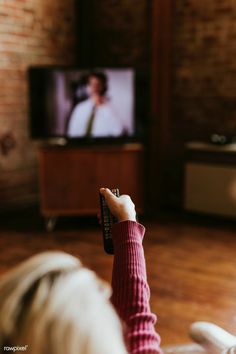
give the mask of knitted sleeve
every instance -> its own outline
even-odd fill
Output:
[[[130,354],[140,354],[161,353],[160,344],[160,337],[156,332],[154,326],[156,322],[156,316],[151,313],[149,301],[150,297],[150,290],[147,282],[146,269],[142,240],[146,229],[139,223],[132,221],[125,221],[113,225],[112,231],[114,247],[114,258],[112,280],[113,293],[112,298],[112,302],[116,309],[120,317],[124,322],[126,326],[126,342]]]

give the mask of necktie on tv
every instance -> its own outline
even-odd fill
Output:
[[[85,135],[86,137],[90,137],[91,135],[93,125],[95,117],[96,111],[96,106],[94,105],[92,109],[92,111],[90,117],[89,117],[86,129]]]

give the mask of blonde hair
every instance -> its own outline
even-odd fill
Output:
[[[61,252],[46,252],[35,256],[24,262],[3,276],[0,281],[0,345],[2,352],[6,346],[27,346],[27,353],[44,354],[127,354],[123,339],[121,324],[114,310],[109,301],[110,287],[99,279],[93,272],[83,267],[78,259],[68,254]]]

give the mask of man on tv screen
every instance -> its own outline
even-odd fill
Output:
[[[68,130],[68,136],[73,137],[106,137],[112,136],[116,137],[125,134],[125,129],[122,120],[117,113],[112,101],[107,94],[108,90],[108,83],[107,76],[102,72],[92,72],[88,77],[87,87],[88,97],[87,99],[77,104],[73,110],[69,121]]]

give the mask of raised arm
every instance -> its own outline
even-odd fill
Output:
[[[147,282],[146,269],[142,240],[146,229],[140,224],[136,222],[136,216],[135,207],[129,196],[122,196],[118,198],[114,196],[109,189],[102,189],[101,192],[105,197],[108,205],[113,215],[116,216],[119,222],[113,225],[112,233],[114,246],[114,257],[112,281],[113,292],[112,301],[120,317],[124,322],[126,326],[126,331],[125,331],[127,346],[130,354],[140,354],[161,353],[160,344],[160,338],[155,330],[156,316],[151,313],[149,299],[150,301],[150,290]]]

